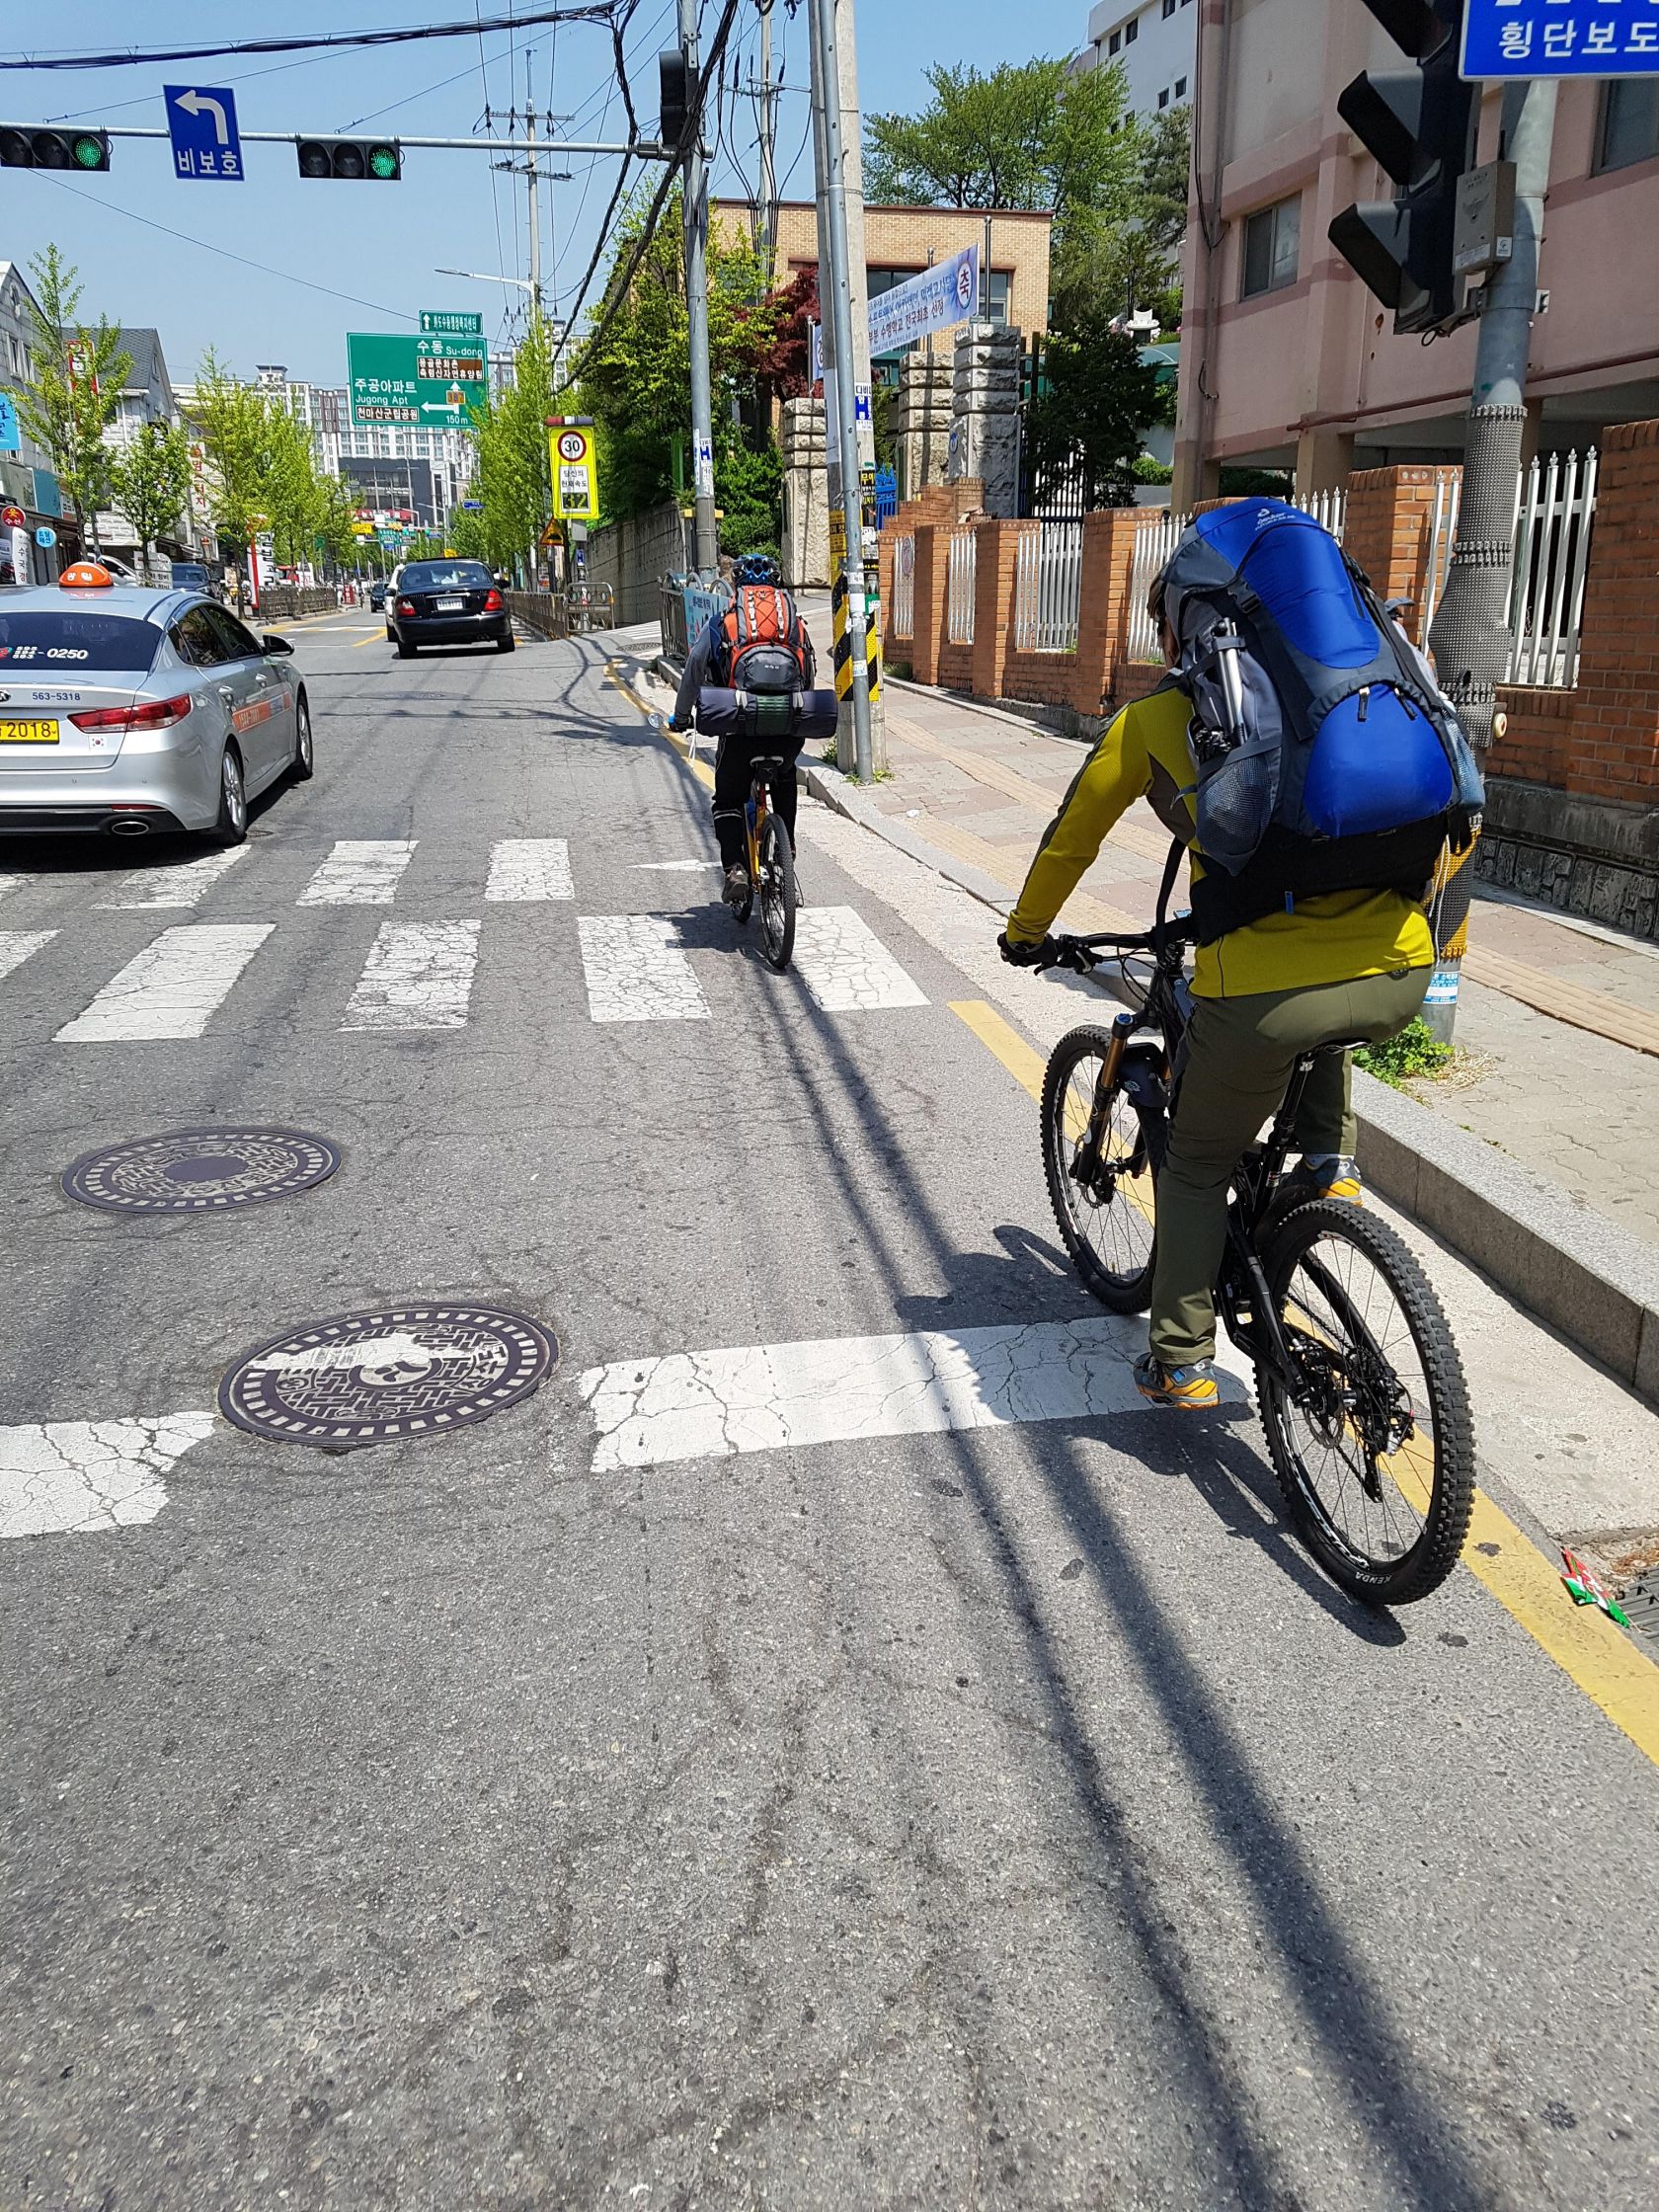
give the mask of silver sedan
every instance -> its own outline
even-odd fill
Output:
[[[155,831],[193,831],[232,844],[246,836],[249,802],[287,772],[306,779],[314,770],[310,711],[304,688],[287,664],[293,647],[278,635],[256,636],[225,607],[197,592],[103,584],[0,591],[0,834],[86,830],[131,838]]]

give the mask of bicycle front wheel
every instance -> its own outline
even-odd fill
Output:
[[[795,939],[797,895],[793,856],[789,835],[776,816],[768,812],[762,825],[759,837],[760,870],[758,895],[763,954],[770,965],[780,973],[788,967]]]
[[[1122,1314],[1145,1311],[1150,1302],[1155,1243],[1155,1214],[1150,1140],[1141,1104],[1119,1085],[1102,1098],[1099,1079],[1114,1038],[1104,1027],[1082,1026],[1066,1034],[1056,1047],[1047,1065],[1041,1105],[1044,1163],[1051,1203],[1066,1249],[1084,1284],[1101,1304]]]
[[[1347,1202],[1315,1201],[1288,1215],[1264,1257],[1264,1269],[1291,1358],[1288,1377],[1258,1358],[1258,1398],[1273,1464],[1291,1520],[1307,1548],[1337,1583],[1368,1602],[1398,1605],[1427,1597],[1451,1574],[1467,1534],[1474,1495],[1473,1433],[1465,1379],[1444,1310],[1418,1263],[1395,1232],[1374,1216]]]

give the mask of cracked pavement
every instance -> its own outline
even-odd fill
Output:
[[[4,1697],[0,2203],[73,2212],[564,2212],[567,2207],[1186,2207],[1377,2212],[1651,2206],[1659,2179],[1657,1775],[1468,1574],[1393,1620],[1349,1607],[1288,1537],[1242,1388],[1214,1424],[1126,1409],[1136,1332],[1082,1299],[1049,1218],[1031,1102],[950,1008],[999,989],[987,914],[848,826],[802,806],[807,892],[848,958],[840,1006],[823,974],[775,978],[715,902],[707,796],[603,677],[606,639],[404,665],[330,623],[293,633],[316,712],[317,779],[258,807],[246,858],[204,884],[187,927],[274,929],[199,1035],[55,1043],[64,1016],[154,939],[157,919],[107,852],[31,850],[4,896],[8,929],[53,935],[0,982],[10,1133],[0,1168],[12,1299],[0,1352],[0,1675]],[[561,1363],[534,1395],[475,1427],[340,1456],[259,1441],[211,1413],[220,1375],[249,1349],[336,1315],[442,1299],[524,1311],[559,1339]],[[342,1146],[341,1170],[304,1195],[224,1215],[126,1218],[71,1207],[53,1177],[95,1145],[216,1123],[310,1128]],[[576,901],[489,906],[464,1029],[338,1029],[376,933],[477,915],[495,841],[566,839]],[[1653,1434],[1591,1375],[1548,1481],[1613,1512]],[[1475,1377],[1572,1376],[1564,1355],[1488,1293],[1471,1345]],[[296,904],[331,854],[402,840],[414,857],[358,905]],[[1042,1045],[1043,1021],[1099,1009],[1013,977],[1001,1005]],[[1554,1448],[1495,1406],[1481,1420],[1500,1468]],[[578,916],[589,916],[619,1018],[595,1020]],[[395,1376],[425,1349],[388,1331],[375,1350]],[[920,1001],[895,1003],[876,945]]]

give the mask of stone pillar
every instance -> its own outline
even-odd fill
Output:
[[[914,620],[909,652],[913,680],[930,686],[938,681],[940,659],[945,638],[946,604],[951,528],[949,524],[920,524],[915,531]]]
[[[1126,660],[1130,592],[1136,537],[1144,514],[1151,527],[1155,510],[1117,509],[1092,512],[1084,517],[1081,592],[1073,705],[1080,714],[1097,715],[1118,690],[1119,670]]]
[[[830,567],[825,414],[822,400],[808,397],[784,402],[782,411],[783,512],[782,567],[784,580],[792,589],[825,588],[830,584]]]
[[[1019,411],[1022,334],[1014,329],[981,322],[970,324],[956,342],[953,372],[953,414],[948,474],[951,481],[978,477],[983,481],[985,513],[990,516],[1013,517],[1018,512]]]
[[[952,365],[946,358],[919,352],[905,356],[901,363],[896,422],[901,478],[907,499],[915,499],[925,488],[945,482],[952,417]]]
[[[1337,489],[1347,483],[1350,475],[1355,444],[1354,433],[1326,427],[1304,431],[1299,435],[1295,467],[1295,490],[1300,495]]]
[[[1037,525],[1014,520],[987,520],[977,525],[975,633],[972,652],[972,692],[984,698],[1001,698],[1004,693],[1004,674],[1008,654],[1012,651],[1017,553],[1020,537]]]

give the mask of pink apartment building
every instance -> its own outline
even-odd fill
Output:
[[[1387,198],[1391,188],[1336,113],[1339,91],[1359,70],[1409,66],[1358,0],[1201,0],[1195,87],[1195,198],[1184,257],[1185,295],[1174,502],[1178,509],[1214,492],[1224,464],[1294,469],[1301,492],[1344,484],[1352,468],[1460,459],[1476,342],[1472,326],[1429,346],[1394,335],[1387,317],[1327,240],[1327,224],[1348,201]],[[1562,84],[1540,276],[1549,306],[1535,324],[1528,389],[1532,450],[1584,446],[1610,423],[1659,418],[1659,82],[1630,79]],[[1500,95],[1494,87],[1482,107],[1479,159],[1495,155]]]

